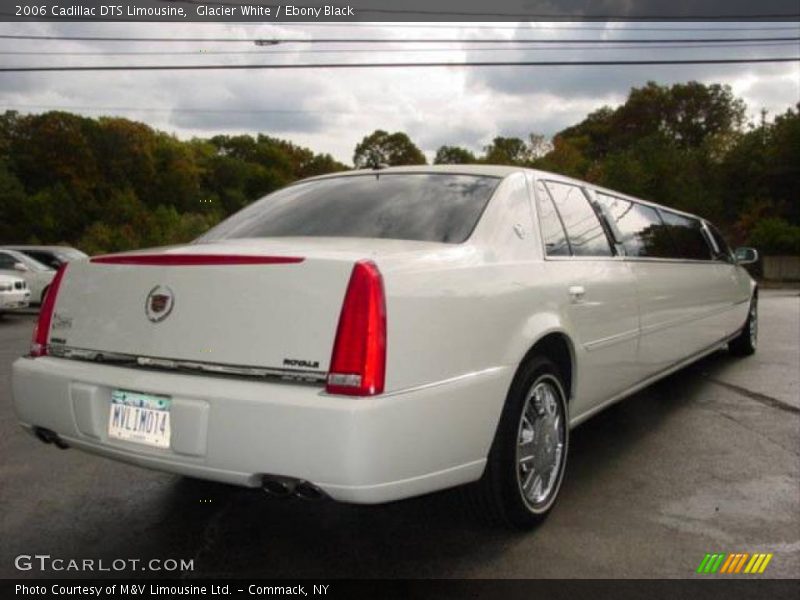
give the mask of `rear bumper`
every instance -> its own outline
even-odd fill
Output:
[[[433,384],[372,398],[350,398],[326,395],[321,388],[304,384],[261,382],[133,369],[48,357],[33,359],[23,358],[14,362],[12,375],[14,408],[23,427],[44,427],[57,433],[71,446],[135,465],[254,488],[260,484],[262,475],[278,475],[310,481],[336,500],[360,503],[380,503],[418,495],[476,480],[481,476],[513,371],[510,367],[498,367]],[[117,388],[171,396],[171,448],[160,449],[108,438],[107,431],[111,390]]]

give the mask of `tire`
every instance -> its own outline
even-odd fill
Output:
[[[569,436],[567,399],[564,390],[563,379],[554,363],[544,357],[532,357],[521,366],[509,391],[483,476],[467,492],[480,517],[494,524],[500,524],[517,529],[530,529],[543,521],[551,511],[559,492],[566,465]]]
[[[754,294],[751,301],[747,319],[743,327],[738,336],[729,342],[729,352],[735,356],[749,356],[754,354],[757,348],[758,334],[758,295]]]

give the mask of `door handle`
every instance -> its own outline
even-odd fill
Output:
[[[583,286],[571,286],[568,291],[570,298],[573,303],[577,303],[583,301],[585,293],[585,290]]]

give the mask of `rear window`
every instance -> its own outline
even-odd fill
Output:
[[[232,216],[201,237],[200,242],[223,239],[300,236],[381,238],[452,243],[461,243],[469,237],[500,180],[495,177],[451,174],[378,173],[368,175],[346,176],[305,182],[290,186],[265,197]]]

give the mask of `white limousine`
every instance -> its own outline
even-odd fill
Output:
[[[21,423],[43,441],[178,474],[265,489],[274,494],[329,498],[354,503],[382,503],[467,483],[492,518],[517,527],[532,526],[549,512],[558,494],[567,461],[570,428],[622,398],[724,345],[740,356],[754,352],[757,338],[757,286],[741,265],[757,258],[751,248],[734,255],[713,225],[697,217],[551,173],[496,166],[422,166],[339,173],[298,182],[258,200],[188,245],[97,257],[67,264],[58,272],[42,309],[29,356],[13,365],[14,406]]]

